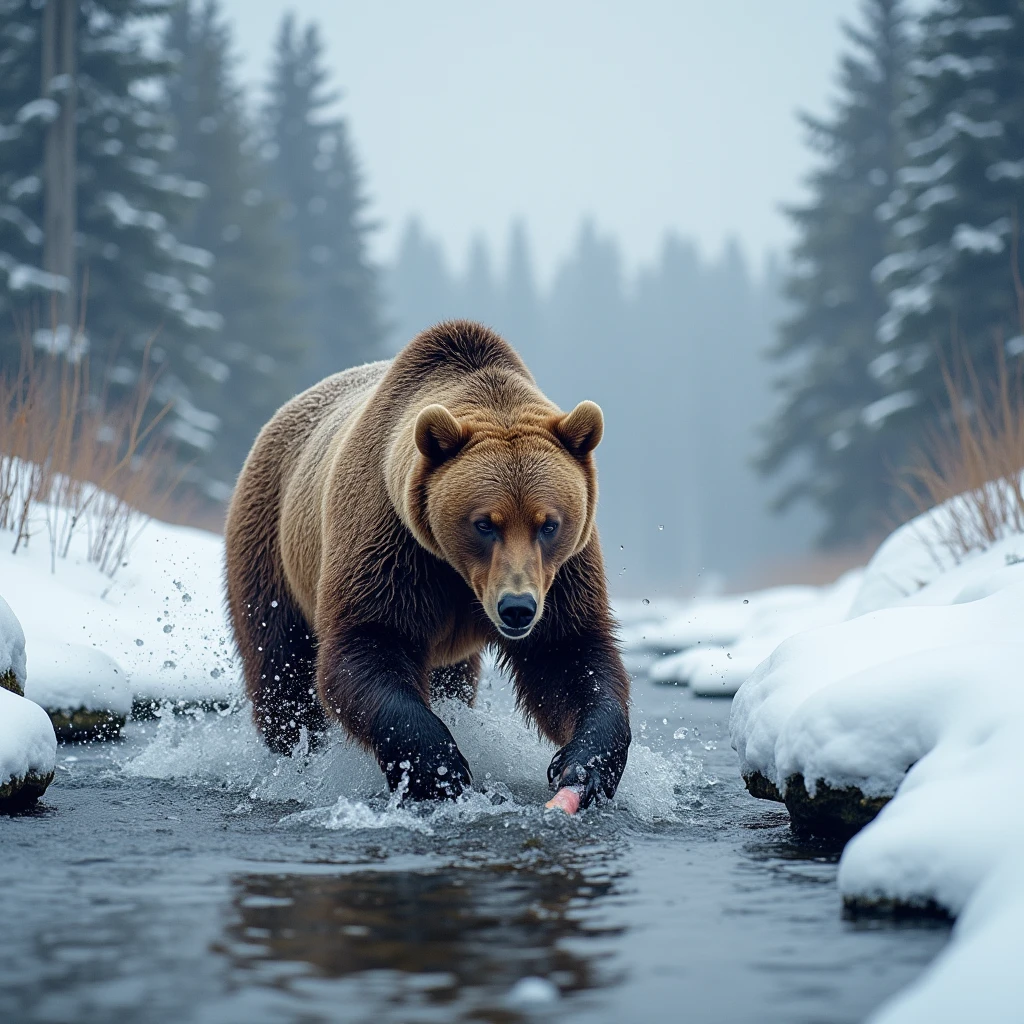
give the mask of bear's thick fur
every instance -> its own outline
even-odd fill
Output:
[[[228,604],[257,726],[273,750],[291,752],[305,728],[313,738],[334,718],[375,754],[393,791],[401,785],[413,797],[457,796],[470,782],[470,770],[447,728],[429,708],[432,695],[453,694],[473,700],[483,647],[494,644],[514,679],[519,705],[560,748],[548,771],[551,785],[580,783],[588,805],[600,789],[613,796],[627,757],[629,680],[616,645],[594,517],[598,485],[591,451],[601,439],[603,421],[599,407],[586,401],[565,415],[541,393],[517,353],[495,333],[475,323],[453,320],[419,334],[393,361],[370,364],[331,376],[287,403],[261,431],[238,479],[226,527]]]

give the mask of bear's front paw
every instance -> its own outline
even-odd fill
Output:
[[[472,777],[468,763],[451,737],[418,749],[397,761],[392,761],[383,766],[391,792],[401,790],[404,797],[417,800],[455,799],[471,786]]]
[[[601,791],[609,799],[614,796],[626,763],[627,748],[599,751],[595,751],[582,742],[573,740],[554,755],[547,772],[550,789],[557,790],[568,785],[580,788],[580,807],[585,808],[595,801]]]

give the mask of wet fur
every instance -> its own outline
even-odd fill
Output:
[[[256,723],[271,749],[291,752],[303,728],[315,735],[333,718],[376,754],[393,788],[402,758],[459,756],[445,726],[429,710],[430,699],[444,692],[472,701],[478,683],[482,648],[494,644],[514,678],[519,706],[553,742],[599,761],[613,745],[625,763],[629,682],[615,642],[594,518],[597,490],[593,458],[570,455],[581,428],[542,395],[520,358],[499,336],[475,323],[458,321],[441,324],[415,338],[393,361],[371,364],[331,376],[286,404],[260,433],[243,469],[230,505],[226,529],[228,605]],[[457,529],[430,502],[444,476],[487,457],[487,445],[510,444],[585,497],[563,562],[547,583],[543,616],[526,639],[507,640],[498,632],[470,585],[447,559],[437,533]],[[453,458],[439,452],[436,466],[417,449],[416,420],[421,411],[436,402],[452,412],[465,433]],[[447,486],[458,494],[458,476],[448,475]],[[521,512],[510,497],[509,516]]]

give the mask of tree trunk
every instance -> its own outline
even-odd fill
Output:
[[[78,329],[77,289],[74,242],[77,215],[76,206],[76,51],[77,7],[75,0],[47,0],[43,15],[42,78],[42,95],[59,103],[59,114],[49,125],[45,140],[44,167],[44,270],[66,279],[66,290],[54,295],[50,326],[61,335],[69,352],[75,352],[74,337]]]

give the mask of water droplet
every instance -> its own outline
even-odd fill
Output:
[[[620,544],[620,550],[624,550],[624,545]]]
[[[278,603],[275,599],[271,601],[271,606],[272,608],[276,608],[278,607]]]
[[[446,775],[448,770],[446,766],[440,765],[437,769],[437,774],[441,776]]]
[[[673,734],[673,738],[677,740],[685,739],[688,735],[688,729],[685,727],[680,727],[675,730]]]
[[[650,600],[646,598],[645,597],[642,601],[642,605],[647,606],[651,604]]]
[[[184,593],[182,596],[182,603],[190,603],[192,599],[190,594]]]
[[[741,602],[745,605],[749,604],[749,599],[743,599],[743,602]]]
[[[658,529],[659,531],[663,531],[664,530],[664,526],[660,524],[659,523]]]
[[[669,724],[668,723],[667,717],[662,719],[662,724],[665,725]]]
[[[167,634],[171,633],[174,627],[170,624],[163,625],[163,633]]]
[[[140,647],[144,646],[144,641],[141,639],[136,639],[135,642],[138,647]]]
[[[727,659],[731,660],[732,659],[732,655],[731,652],[727,652]]]

